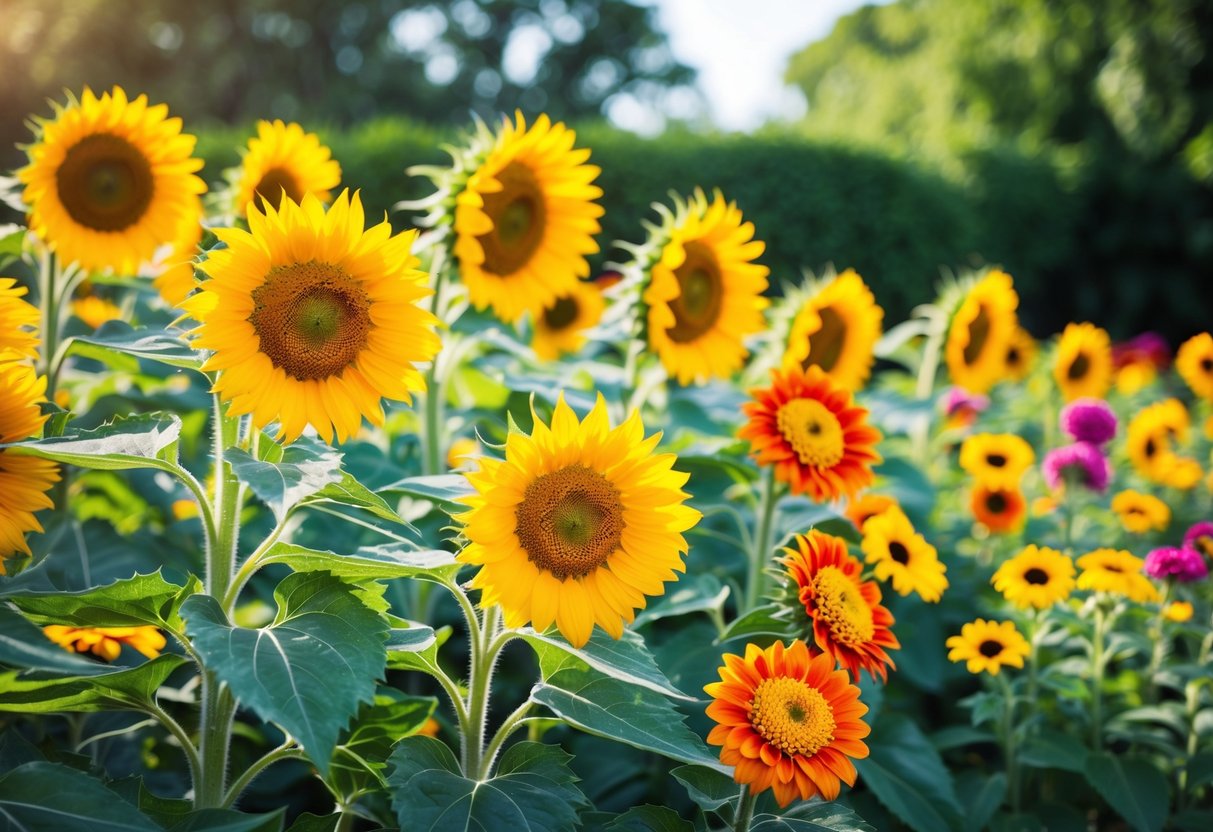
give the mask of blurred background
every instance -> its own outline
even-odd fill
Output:
[[[21,166],[30,115],[48,116],[65,91],[118,85],[166,103],[198,137],[208,181],[236,162],[257,118],[293,119],[320,133],[342,165],[345,179],[378,211],[426,189],[403,173],[408,165],[442,160],[441,142],[456,140],[473,112],[489,120],[518,108],[572,122],[602,168],[606,208],[603,265],[613,239],[639,240],[649,204],[673,190],[721,187],[757,225],[776,282],[798,280],[802,269],[855,267],[871,283],[892,324],[932,297],[941,273],[999,263],[1016,277],[1023,321],[1040,338],[1072,319],[1096,321],[1122,339],[1143,330],[1162,331],[1173,343],[1211,325],[1213,292],[1213,3],[1190,0],[901,0],[868,6],[856,0],[476,0],[211,0],[0,0],[0,169]]]

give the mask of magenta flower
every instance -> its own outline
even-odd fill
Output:
[[[1148,576],[1157,580],[1173,579],[1185,583],[1204,579],[1208,574],[1208,569],[1202,556],[1194,549],[1179,547],[1164,547],[1153,550],[1146,556],[1143,566],[1143,572]]]
[[[1103,492],[1107,488],[1111,474],[1109,463],[1098,446],[1090,443],[1080,442],[1054,449],[1046,455],[1042,464],[1043,475],[1049,487],[1056,490],[1068,481],[1076,482],[1093,491]]]
[[[959,387],[951,387],[942,399],[944,409],[946,416],[952,416],[960,412],[970,412],[975,414],[983,412],[989,407],[990,401],[986,395],[971,393]]]
[[[1213,558],[1213,522],[1201,521],[1190,527],[1185,534],[1183,541],[1183,547],[1201,552],[1206,556]]]
[[[1116,435],[1118,423],[1115,415],[1107,404],[1102,400],[1090,398],[1080,398],[1063,408],[1060,419],[1061,428],[1076,441],[1102,445],[1110,440]]]
[[[1119,369],[1129,364],[1140,362],[1148,362],[1161,372],[1169,366],[1171,359],[1170,349],[1165,338],[1155,332],[1145,332],[1125,342],[1114,345],[1112,349],[1114,368]]]

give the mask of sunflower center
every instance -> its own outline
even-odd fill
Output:
[[[1118,574],[1122,574],[1124,572],[1120,566],[1111,564],[1106,564],[1102,567],[1105,571]]]
[[[1147,458],[1152,458],[1157,452],[1157,445],[1154,438],[1150,437],[1147,441],[1144,447],[1144,453]]]
[[[870,641],[875,633],[872,610],[862,596],[858,586],[837,567],[825,567],[819,571],[813,580],[816,610],[819,618],[827,623],[833,640],[848,645],[859,645]]]
[[[253,292],[254,309],[248,319],[260,339],[260,351],[289,376],[301,381],[322,379],[341,374],[344,369],[353,364],[366,345],[372,322],[370,314],[371,301],[361,284],[334,265],[311,261],[272,268],[264,283]]]
[[[989,313],[985,305],[981,304],[975,317],[969,325],[969,340],[963,351],[963,359],[966,365],[971,365],[977,362],[981,355],[989,334],[990,324],[990,318]]]
[[[1025,571],[1023,575],[1024,581],[1030,584],[1037,585],[1044,585],[1049,583],[1049,574],[1043,569],[1036,567],[1032,567]]]
[[[832,371],[842,354],[846,335],[846,325],[844,319],[831,307],[827,306],[818,312],[822,326],[809,337],[809,352],[803,366],[817,365],[825,372]]]
[[[782,405],[777,414],[777,428],[792,447],[802,464],[820,467],[833,467],[844,457],[844,438],[841,424],[836,416],[822,403],[814,399],[799,398]]]
[[[693,241],[685,244],[685,260],[675,273],[679,286],[679,295],[668,303],[676,322],[667,332],[668,337],[677,344],[696,340],[713,328],[723,308],[724,286],[718,263],[711,248],[701,243]]]
[[[1090,368],[1090,360],[1086,353],[1079,353],[1071,363],[1067,371],[1067,378],[1072,381],[1076,381],[1080,380],[1086,376]]]
[[[1213,357],[1206,357],[1201,359],[1200,364],[1201,370],[1206,373],[1213,373]]]
[[[1007,499],[1003,494],[995,492],[988,495],[986,499],[986,506],[989,511],[994,514],[1002,514],[1007,508]]]
[[[558,331],[566,328],[576,321],[578,314],[578,303],[572,296],[559,297],[552,306],[545,309],[543,313],[543,320],[545,325],[549,330]]]
[[[988,464],[993,467],[998,468],[1004,467],[1007,463],[1007,456],[1000,454],[988,454],[986,458]]]
[[[275,167],[266,171],[255,188],[256,201],[259,208],[265,212],[267,203],[277,211],[280,207],[284,195],[298,204],[302,199],[303,193],[294,175],[285,168]]]
[[[833,709],[820,691],[801,680],[784,677],[763,680],[755,690],[749,714],[750,721],[755,730],[769,743],[788,756],[811,757],[833,740],[836,725]]]
[[[529,262],[542,241],[546,225],[546,205],[542,188],[531,169],[515,161],[503,168],[495,177],[503,185],[500,191],[483,195],[483,210],[493,224],[493,230],[477,239],[483,248],[485,259],[481,269],[492,274],[511,275]]]
[[[888,544],[888,550],[891,558],[897,563],[903,565],[907,564],[910,559],[909,551],[905,545],[899,541],[893,541]]]
[[[538,477],[527,487],[522,501],[516,509],[516,535],[530,562],[560,579],[584,577],[605,563],[619,547],[623,528],[623,508],[618,489],[602,474],[587,467],[575,464]]]
[[[150,163],[138,148],[123,138],[110,134],[96,134],[84,138],[68,150],[56,176],[58,198],[71,218],[82,226],[101,232],[117,232],[132,226],[144,216],[154,196],[155,184]]]
[[[1004,648],[1001,642],[993,639],[986,639],[979,645],[978,650],[985,658],[993,658],[1002,653]]]
[[[1006,361],[1009,366],[1014,367],[1020,363],[1021,355],[1018,347],[1013,346],[1008,349]]]

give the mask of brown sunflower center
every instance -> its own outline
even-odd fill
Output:
[[[749,714],[751,725],[766,741],[788,756],[811,757],[833,740],[836,725],[833,708],[820,691],[801,680],[784,677],[764,679],[755,690]]]
[[[809,337],[809,352],[803,366],[817,365],[824,371],[829,372],[836,366],[845,346],[847,330],[845,321],[832,307],[828,306],[818,311],[821,322],[820,328]]]
[[[987,464],[996,468],[1003,468],[1007,463],[1007,457],[1002,454],[992,453],[994,454],[988,454],[986,458]]]
[[[1067,378],[1071,381],[1077,381],[1085,378],[1090,369],[1090,359],[1087,354],[1080,352],[1072,361],[1067,371]]]
[[[910,559],[910,554],[908,549],[904,544],[899,541],[893,541],[888,544],[888,550],[891,558],[897,563],[903,565],[907,564]]]
[[[1015,346],[1013,346],[1008,349],[1006,357],[1007,365],[1013,368],[1018,366],[1022,357],[1019,348]]]
[[[986,498],[986,506],[988,511],[994,514],[1000,514],[1007,510],[1008,504],[1007,498],[1004,494],[997,492],[989,494]]]
[[[1206,356],[1200,360],[1200,368],[1205,373],[1213,373],[1213,357]]]
[[[1032,567],[1025,571],[1023,578],[1025,582],[1035,585],[1044,585],[1049,583],[1049,574],[1043,569],[1036,567]]]
[[[723,309],[724,285],[718,262],[711,248],[697,241],[685,243],[685,261],[674,273],[679,285],[679,295],[668,303],[676,322],[667,332],[668,338],[677,343],[684,343],[696,340],[713,328]]]
[[[844,456],[845,444],[841,423],[832,411],[816,399],[799,398],[792,400],[781,406],[777,413],[777,427],[804,465],[827,468],[838,464]]]
[[[986,639],[979,645],[978,650],[985,658],[994,658],[1003,652],[1004,647],[1002,643],[993,639]]]
[[[301,202],[303,195],[302,190],[294,175],[287,169],[279,167],[274,167],[265,172],[255,189],[255,199],[258,207],[265,212],[267,203],[275,209],[279,209],[284,195],[296,203]]]
[[[483,249],[485,259],[481,269],[495,275],[511,275],[528,263],[542,242],[546,225],[546,204],[540,183],[530,168],[514,160],[494,177],[503,185],[501,191],[483,194],[483,210],[493,224],[493,230],[477,238]]]
[[[1105,564],[1102,568],[1107,572],[1118,574],[1123,574],[1123,569],[1119,565],[1109,564]]]
[[[623,526],[623,508],[618,489],[603,474],[582,465],[575,464],[538,477],[528,486],[515,514],[517,536],[530,561],[561,580],[588,575],[604,563],[619,548]]]
[[[272,363],[297,380],[317,380],[340,374],[355,361],[366,345],[369,333],[373,326],[370,313],[371,301],[361,284],[334,265],[311,261],[272,268],[262,285],[253,291],[254,309],[248,319],[260,339],[260,351],[269,357]]]
[[[1147,458],[1152,458],[1158,452],[1157,444],[1154,438],[1150,436],[1147,440],[1144,447],[1144,453]]]
[[[563,330],[575,322],[578,316],[579,309],[577,301],[570,295],[557,299],[553,305],[545,309],[543,313],[543,321],[546,328],[553,331]]]
[[[979,360],[989,335],[990,323],[989,312],[984,304],[979,304],[978,311],[973,320],[969,325],[969,337],[968,342],[963,351],[963,360],[966,365],[973,365]]]
[[[820,570],[813,579],[817,617],[826,622],[833,640],[851,646],[867,643],[873,638],[875,631],[872,609],[863,598],[859,586],[837,567],[830,566]]]
[[[151,203],[155,192],[155,182],[149,161],[137,147],[125,139],[111,134],[95,134],[86,137],[69,149],[56,174],[57,195],[64,208],[74,221],[95,231],[117,232],[136,224],[145,214]]]

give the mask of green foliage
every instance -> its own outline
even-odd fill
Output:
[[[1144,761],[1106,753],[1093,752],[1086,757],[1085,773],[1088,780],[1104,799],[1138,832],[1160,832],[1166,823],[1170,798],[1170,790],[1165,776],[1154,767]]]
[[[0,815],[6,819],[6,827],[29,832],[160,832],[161,827],[90,776],[60,764],[45,762],[30,762],[0,776]]]

